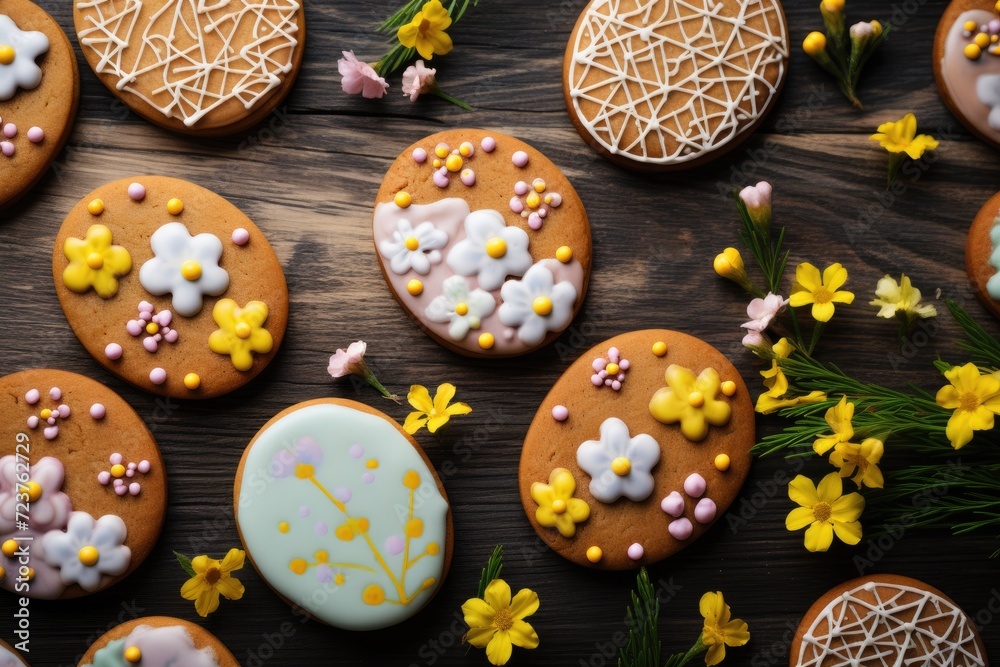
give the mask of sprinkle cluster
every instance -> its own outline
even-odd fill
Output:
[[[14,157],[16,150],[15,145],[11,140],[17,136],[18,132],[18,128],[16,124],[12,122],[4,123],[2,118],[0,118],[0,129],[3,135],[3,140],[0,140],[0,152],[6,157]],[[44,131],[39,126],[33,126],[28,129],[26,135],[29,141],[34,144],[38,144],[44,140]]]
[[[114,453],[109,457],[110,469],[99,473],[97,479],[101,485],[106,486],[110,483],[118,496],[130,495],[135,496],[141,492],[141,484],[137,481],[127,482],[126,479],[133,479],[137,473],[142,474],[148,473],[152,465],[145,459],[137,463],[133,462],[125,463],[124,457],[119,453]]]
[[[61,403],[54,408],[43,408],[38,415],[32,415],[27,418],[27,427],[33,429],[38,428],[42,423],[46,424],[43,430],[44,437],[48,440],[54,440],[59,435],[59,420],[69,418],[71,411],[68,405]],[[38,389],[34,388],[25,393],[25,400],[28,405],[37,405],[41,399],[41,395]],[[54,402],[60,401],[62,397],[62,390],[57,387],[52,387],[49,391],[49,398]]]
[[[993,55],[1000,56],[1000,18],[995,18],[987,24],[977,25],[975,21],[967,21],[963,26],[963,35],[972,40],[964,49],[964,55],[970,60],[978,60],[985,51]]]

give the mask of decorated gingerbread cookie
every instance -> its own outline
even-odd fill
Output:
[[[564,93],[572,121],[585,141],[614,163],[633,170],[660,171],[688,168],[703,164],[735,148],[753,132],[774,105],[786,76],[789,51],[787,26],[779,0],[695,0],[686,3],[669,0],[592,0],[582,13],[570,37],[564,61]]]
[[[28,667],[28,663],[8,644],[0,639],[0,667]]]
[[[180,0],[78,0],[74,2],[75,25],[83,55],[108,89],[139,115],[166,128],[190,134],[219,135],[244,131],[265,118],[288,94],[302,61],[305,20],[301,3],[296,0],[227,0],[220,2],[184,2]]]
[[[973,222],[968,234],[966,245],[966,267],[970,282],[977,297],[995,316],[1000,317],[1000,192],[991,198],[980,210]]]
[[[38,6],[28,0],[6,0],[0,8],[0,175],[0,213],[23,194],[43,176],[69,138],[75,117],[79,98],[79,79],[76,60],[71,44],[54,19]]]
[[[973,133],[994,146],[1000,147],[1000,13],[994,0],[952,0],[940,19],[934,44],[934,66],[939,92],[949,108]]]
[[[459,354],[483,357],[507,357],[527,353],[554,340],[570,323],[582,305],[591,270],[591,239],[588,219],[582,203],[568,180],[552,162],[524,142],[495,132],[461,129],[434,134],[407,148],[389,170],[378,193],[373,225],[375,248],[384,275],[397,301],[431,337]]]
[[[804,616],[794,637],[790,653],[790,667],[835,667],[839,665],[854,667],[883,667],[887,665],[933,665],[952,667],[987,667],[986,655],[975,624],[953,601],[930,585],[914,579],[893,575],[875,575],[852,580],[833,588],[817,601]]]
[[[277,352],[284,335],[288,313],[287,289],[280,263],[260,229],[227,200],[203,188],[174,178],[146,176],[109,183],[86,196],[68,215],[58,233],[52,262],[57,294],[70,325],[86,349],[111,372],[147,391],[179,398],[209,398],[241,387],[263,370]]]
[[[168,617],[146,617],[130,621],[116,627],[101,636],[87,651],[80,662],[79,667],[238,667],[239,663],[229,650],[213,635],[197,625],[180,619]]]
[[[0,436],[10,449],[0,454],[0,588],[28,597],[47,599],[78,597],[103,590],[133,572],[150,553],[160,533],[166,507],[166,477],[157,444],[139,417],[122,398],[100,383],[80,375],[56,370],[28,370],[0,378]]]
[[[702,535],[729,508],[749,472],[754,434],[754,411],[750,396],[737,370],[720,352],[699,339],[675,331],[645,330],[617,336],[593,348],[570,366],[542,402],[525,438],[519,469],[521,501],[533,527],[552,549],[573,562],[600,569],[626,569],[654,563],[675,553]]]
[[[265,581],[283,598],[321,622],[349,630],[371,630],[394,625],[416,614],[436,593],[447,574],[452,554],[452,521],[447,497],[434,469],[416,441],[389,417],[358,402],[323,398],[289,407],[265,424],[246,449],[235,478],[236,522],[248,556]]]

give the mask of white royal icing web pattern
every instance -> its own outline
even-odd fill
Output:
[[[778,82],[782,80],[788,51],[786,29],[778,0],[738,0],[738,14],[734,17],[722,16],[723,5],[737,0],[594,0],[577,34],[568,74],[573,110],[590,135],[611,153],[649,164],[686,163],[731,141],[765,110],[778,88],[763,77],[766,68],[773,63],[779,67]],[[655,76],[647,81],[640,73],[639,67],[652,66]]]
[[[75,6],[84,13],[84,22],[90,26],[79,31],[81,48],[93,50],[100,58],[94,69],[101,74],[110,74],[117,78],[116,88],[134,94],[168,117],[177,118],[190,128],[219,105],[236,98],[248,110],[283,82],[282,76],[292,70],[292,55],[298,42],[294,36],[298,29],[296,16],[301,5],[295,0],[167,0],[149,19],[139,40],[134,41],[133,33],[143,7],[142,0],[83,0]],[[232,45],[238,30],[248,25],[252,26],[249,43]],[[151,82],[152,95],[143,94],[135,85],[140,79]],[[127,53],[130,49],[138,49],[134,57]]]
[[[803,637],[797,663],[797,667],[857,667],[861,665],[922,665],[926,667],[984,667],[985,663],[972,625],[965,613],[941,597],[929,591],[900,584],[868,582],[838,596],[819,613]],[[934,625],[946,628],[943,632],[935,632]]]

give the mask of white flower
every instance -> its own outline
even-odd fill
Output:
[[[70,515],[66,532],[52,531],[46,533],[41,542],[44,560],[48,565],[59,568],[62,581],[67,585],[78,584],[86,591],[91,592],[99,589],[103,575],[115,576],[123,574],[128,568],[131,557],[130,549],[124,545],[127,531],[124,521],[116,515],[106,515],[96,520],[87,512],[75,511]]]
[[[496,306],[496,300],[491,294],[481,289],[469,291],[466,279],[460,276],[452,276],[445,280],[442,286],[442,294],[434,299],[424,312],[432,322],[450,322],[449,336],[456,341],[464,340],[470,329],[479,329],[482,319],[492,314]]]
[[[10,46],[14,52],[14,59],[10,64],[4,65],[0,64],[0,101],[11,99],[19,87],[26,90],[34,89],[40,84],[43,72],[34,60],[49,50],[49,41],[44,33],[36,31],[21,31],[10,17],[0,14],[0,45]]]
[[[140,270],[140,282],[147,291],[154,295],[172,294],[173,310],[184,317],[192,317],[201,310],[203,295],[218,296],[225,292],[229,284],[229,275],[219,264],[224,245],[216,235],[205,233],[192,237],[185,226],[177,221],[162,226],[153,234],[150,242],[155,256],[144,263]]]
[[[581,468],[591,476],[590,492],[599,502],[612,503],[622,496],[637,502],[646,499],[653,491],[654,481],[650,472],[660,459],[660,448],[655,439],[646,433],[631,437],[627,425],[618,418],[608,418],[601,424],[599,441],[591,440],[585,442],[577,449],[577,461]]]
[[[397,223],[397,229],[393,234],[392,239],[383,240],[379,245],[380,254],[390,261],[391,271],[401,275],[411,270],[424,276],[430,271],[431,265],[441,263],[441,250],[448,242],[448,233],[437,229],[431,221],[423,222],[413,229],[411,222],[401,218]]]
[[[506,227],[503,216],[495,210],[488,209],[472,212],[465,220],[466,238],[455,245],[448,255],[447,263],[458,274],[464,276],[477,276],[479,286],[487,291],[499,288],[508,276],[521,277],[532,265],[532,259],[528,250],[529,238],[525,231],[517,227]]]
[[[502,304],[499,309],[499,317],[503,324],[518,328],[518,338],[527,345],[535,345],[541,342],[549,331],[560,331],[569,325],[573,316],[573,307],[577,297],[577,290],[570,282],[564,281],[554,284],[555,280],[551,271],[542,264],[536,264],[530,268],[521,280],[508,280],[501,289]]]

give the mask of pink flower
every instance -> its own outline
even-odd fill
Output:
[[[766,231],[770,224],[772,213],[772,186],[766,182],[759,182],[756,186],[746,186],[738,195],[747,208],[750,217],[753,223]]]
[[[389,87],[388,83],[368,64],[358,60],[352,51],[344,51],[342,59],[338,60],[338,70],[342,77],[342,88],[345,93],[352,94],[360,94],[367,99],[375,99],[383,97]]]
[[[44,531],[51,530],[60,530],[65,527],[73,505],[69,498],[62,490],[64,478],[64,468],[62,463],[54,457],[44,457],[31,464],[29,472],[30,478],[22,487],[17,480],[18,474],[24,472],[23,466],[19,466],[14,455],[9,455],[0,459],[0,535],[14,532],[18,510],[18,493],[27,493],[31,499],[28,522],[32,530]]]
[[[420,94],[432,92],[436,86],[435,76],[437,69],[425,67],[423,60],[417,60],[415,64],[407,68],[402,75],[402,90],[405,95],[409,95],[411,103],[417,101]]]
[[[338,349],[330,358],[328,371],[333,378],[340,378],[352,374],[364,375],[366,368],[364,357],[367,347],[366,343],[362,341],[357,341],[349,346],[346,350],[342,349]]]
[[[608,358],[598,357],[591,363],[594,373],[591,378],[592,383],[597,387],[606,386],[610,387],[615,391],[619,391],[626,377],[625,373],[630,367],[630,362],[626,359],[621,358],[620,351],[615,347],[611,347],[608,351]]]
[[[748,330],[742,341],[742,344],[747,347],[752,347],[764,345],[766,344],[765,336],[760,331],[754,330]]]
[[[784,307],[789,301],[779,296],[769,292],[765,298],[754,298],[749,304],[747,308],[747,313],[751,320],[741,325],[742,328],[762,333],[767,329],[772,320]]]

